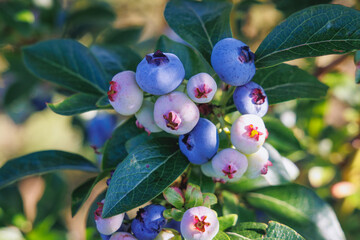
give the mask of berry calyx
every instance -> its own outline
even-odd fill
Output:
[[[264,103],[266,98],[266,94],[265,96],[260,88],[256,88],[252,90],[251,94],[252,102],[257,105],[260,105]]]
[[[200,99],[201,98],[207,98],[209,93],[212,92],[212,89],[207,86],[206,84],[203,84],[201,85],[194,90],[195,96],[195,97]]]
[[[166,121],[166,126],[171,129],[173,130],[177,130],[178,129],[180,124],[181,124],[181,119],[179,115],[173,111],[170,111],[166,116],[164,113],[163,117]]]
[[[255,139],[257,141],[259,141],[259,136],[263,135],[263,133],[259,131],[258,132],[258,127],[256,127],[252,124],[251,124],[247,126],[246,127],[247,133],[249,137]]]
[[[237,168],[229,164],[227,166],[226,165],[222,171],[225,175],[226,176],[230,179],[233,179],[234,175],[234,174],[238,171],[234,169]]]
[[[205,221],[207,217],[208,216],[202,216],[200,221],[199,216],[195,216],[195,223],[194,225],[197,230],[203,232],[205,232],[205,227],[207,227],[211,225],[209,222],[205,222]]]
[[[114,81],[110,81],[110,90],[107,92],[109,100],[113,102],[115,101],[116,94],[117,94],[119,90],[117,89],[119,88],[118,84]]]
[[[255,58],[255,57],[254,53],[251,52],[249,47],[247,46],[243,46],[239,48],[238,47],[238,51],[239,57],[238,58],[241,63],[246,63],[253,62]]]
[[[99,202],[97,203],[98,207],[95,211],[94,214],[94,218],[95,220],[99,220],[101,218],[104,204],[101,202]]]

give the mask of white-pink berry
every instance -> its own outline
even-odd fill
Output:
[[[155,132],[159,132],[163,131],[156,125],[154,118],[154,103],[146,100],[144,100],[142,105],[140,109],[135,115],[139,125],[138,127],[144,127],[145,129],[148,133]]]
[[[135,73],[131,71],[124,71],[115,75],[111,80],[109,89],[108,94],[109,102],[117,112],[121,114],[126,116],[135,114],[140,108],[142,104],[143,100],[143,91],[139,87],[136,82],[135,77]]]
[[[236,150],[231,148],[227,148],[219,152],[213,157],[212,162],[212,166],[217,176],[221,176],[220,177],[225,179],[230,182],[234,182],[239,180],[243,175],[248,167],[248,163],[247,159],[245,155]]]
[[[209,208],[202,206],[191,208],[184,213],[183,218],[181,222],[180,229],[181,227],[181,233],[186,240],[210,240],[215,237],[219,230],[219,222],[216,215],[214,211]]]
[[[195,126],[199,120],[200,115],[197,107],[185,94],[181,92],[176,91],[169,94],[159,97],[155,103],[154,110],[154,118],[157,125],[166,132],[171,133],[177,135],[182,135],[187,133],[191,131]]]
[[[248,168],[245,174],[245,176],[252,179],[258,177],[262,174],[263,175],[267,174],[268,170],[268,166],[272,166],[271,160],[270,162],[269,159],[269,154],[267,150],[263,147],[261,147],[260,150],[254,153],[247,156],[248,162]]]
[[[94,213],[94,216],[96,225],[98,232],[105,235],[109,235],[117,231],[120,227],[123,221],[124,217],[124,213],[120,214],[107,218],[102,218],[103,204],[104,206],[104,200],[103,200],[99,203],[97,203],[98,207]]]
[[[134,236],[129,233],[125,232],[117,232],[115,233],[111,236],[109,240],[137,240]]]
[[[206,103],[210,102],[213,98],[217,90],[217,85],[215,81],[209,74],[205,73],[200,73],[195,75],[190,78],[187,84],[187,93],[188,95],[194,102],[199,103]]]
[[[251,114],[246,114],[239,117],[233,124],[231,130],[231,141],[235,148],[241,152],[245,154],[251,154],[257,152],[261,147],[264,144],[267,133],[263,120],[259,117],[255,115]]]

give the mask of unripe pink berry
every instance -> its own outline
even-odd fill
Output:
[[[100,203],[96,203],[98,204],[98,208],[96,210],[94,214],[95,221],[98,232],[105,235],[109,235],[113,233],[119,229],[123,221],[124,217],[124,213],[107,218],[102,218],[102,214],[104,202],[104,200],[103,199]]]
[[[248,167],[248,163],[247,159],[245,155],[236,150],[231,148],[227,148],[219,152],[213,157],[212,162],[212,166],[217,176],[221,176],[220,177],[225,179],[230,182],[234,182],[239,180],[243,175]]]
[[[210,240],[215,237],[219,230],[219,222],[216,215],[214,211],[209,208],[202,206],[194,207],[189,209],[184,213],[183,218],[181,222],[181,233],[186,240]]]
[[[144,127],[146,132],[147,131],[150,135],[151,132],[159,132],[163,131],[156,125],[154,118],[154,103],[146,100],[144,100],[142,105],[140,109],[135,115],[137,119],[137,123],[139,128]]]
[[[206,103],[210,102],[213,98],[217,90],[217,85],[215,81],[209,74],[205,73],[199,73],[190,78],[187,84],[187,93],[188,95],[191,99],[192,100],[197,103]]]
[[[254,153],[247,156],[248,162],[248,168],[245,174],[245,176],[252,179],[259,177],[262,173],[263,175],[267,174],[268,168],[268,166],[272,166],[271,160],[270,162],[269,159],[269,154],[267,150],[263,147],[261,147],[260,150]]]
[[[246,114],[239,117],[233,124],[231,130],[231,141],[235,148],[241,152],[245,154],[251,154],[257,152],[261,147],[265,141],[266,135],[266,129],[263,120],[259,117],[255,115],[251,114]]]
[[[175,91],[169,94],[159,97],[155,103],[154,112],[154,118],[157,125],[166,132],[171,133],[177,135],[182,135],[187,133],[191,131],[195,126],[199,120],[200,115],[197,107],[184,93]]]
[[[135,79],[135,73],[131,71],[124,71],[115,75],[110,83],[108,94],[109,102],[117,112],[125,116],[135,114],[140,108],[142,104],[143,100],[143,92],[138,86]]]
[[[129,233],[125,232],[117,232],[115,233],[111,236],[109,240],[137,240],[134,236]]]

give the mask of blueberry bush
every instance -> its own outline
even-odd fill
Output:
[[[330,128],[320,134],[324,114],[320,111],[329,91],[336,88],[336,76],[330,76],[328,81],[318,81],[334,64],[324,68],[314,68],[314,57],[333,54],[340,55],[339,61],[360,49],[360,12],[355,8],[323,1],[301,1],[291,4],[283,0],[263,1],[189,0],[169,0],[163,14],[171,32],[157,37],[148,42],[138,40],[143,28],[115,29],[110,26],[116,17],[110,5],[100,1],[68,13],[57,4],[48,9],[18,1],[0,3],[0,33],[6,34],[0,43],[3,48],[3,55],[18,74],[4,94],[4,107],[15,122],[22,122],[34,111],[47,107],[57,114],[72,117],[74,125],[81,125],[86,135],[85,145],[93,149],[92,158],[81,154],[59,150],[36,151],[7,161],[0,169],[1,207],[8,191],[13,188],[15,182],[33,175],[56,176],[48,174],[62,170],[75,170],[91,173],[91,177],[72,190],[71,213],[74,217],[91,200],[87,229],[97,229],[88,233],[88,239],[138,239],[143,240],[162,239],[213,240],[277,239],[346,240],[343,227],[348,235],[357,228],[349,227],[350,221],[340,222],[332,207],[336,206],[323,193],[305,185],[304,173],[313,174],[305,164],[317,163],[320,154],[314,153],[314,146],[325,144],[320,138],[332,139],[335,152],[347,138]],[[285,18],[252,48],[254,40],[242,33],[246,12],[252,8],[270,2]],[[282,108],[286,110],[291,99],[298,104],[294,108],[298,116],[299,128],[284,125]],[[356,69],[354,85],[360,82],[360,51],[353,55]],[[90,198],[95,185],[106,182],[106,188],[96,199]],[[97,111],[96,117],[84,124],[77,116],[90,111]],[[16,114],[14,104],[21,101],[26,113],[20,116]],[[61,102],[50,102],[54,91],[66,97]],[[31,16],[41,16],[36,19],[41,27],[30,26]],[[0,223],[11,225],[5,219],[0,210]],[[55,235],[46,239],[60,239],[65,235]],[[40,91],[39,96],[30,98],[35,90]],[[298,59],[305,59],[305,64],[296,64]],[[49,197],[40,201],[57,201]],[[85,41],[87,36],[92,36],[93,41]]]

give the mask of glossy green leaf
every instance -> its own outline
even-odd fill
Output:
[[[87,93],[93,93],[97,94],[106,92],[108,88],[108,83],[105,78],[105,74],[102,68],[96,59],[86,47],[76,41],[72,40],[58,39],[60,40],[49,40],[41,42],[23,49],[23,55],[25,64],[28,69],[37,76],[72,90]]]
[[[143,133],[143,130],[136,127],[135,118],[131,118],[121,125],[115,129],[113,133],[111,138],[106,142],[104,147],[103,154],[102,167],[103,169],[114,168],[128,155],[128,153],[125,147],[125,143],[130,139],[134,137],[139,134]]]
[[[230,240],[230,237],[225,233],[221,231],[219,231],[217,235],[212,239],[215,240]]]
[[[291,14],[301,10],[307,7],[309,7],[313,5],[324,4],[330,3],[332,1],[330,0],[304,0],[298,1],[278,0],[271,0],[275,5],[277,9],[278,9],[287,16],[291,15]]]
[[[105,96],[99,98],[95,105],[99,108],[104,109],[112,109],[112,107],[110,103],[107,95],[103,95]]]
[[[224,38],[232,37],[232,35],[229,22],[230,12],[232,8],[232,4],[224,1],[219,2],[211,1],[202,2],[186,0],[171,0],[167,5],[164,14],[166,20],[171,28],[183,39],[189,43],[202,54],[207,61],[210,62],[210,58],[213,47],[218,41]]]
[[[108,217],[125,212],[143,204],[153,199],[176,180],[185,170],[188,167],[189,163],[185,156],[181,153],[177,145],[177,141],[172,138],[159,138],[138,146],[119,164],[114,173],[107,192],[103,213],[103,217]]]
[[[72,192],[72,196],[71,209],[72,216],[75,216],[78,211],[82,206],[85,202],[87,200],[96,184],[102,180],[110,175],[110,171],[105,171],[101,173],[96,177],[92,178],[91,178],[79,186]]]
[[[125,146],[127,152],[129,152],[136,148],[138,146],[146,142],[156,138],[163,137],[173,137],[177,139],[178,139],[178,137],[174,135],[169,135],[169,134],[165,132],[151,133],[150,135],[146,132],[143,130],[142,129],[142,133],[139,134],[126,141]]]
[[[269,238],[276,238],[290,240],[306,240],[295,231],[289,227],[280,223],[274,221],[270,221],[268,224],[268,227],[266,231],[266,237]]]
[[[199,186],[194,184],[188,183],[185,193],[185,208],[188,209],[195,207],[202,206],[203,204],[203,196]]]
[[[50,150],[46,151],[36,152],[13,159],[6,162],[0,169],[0,188],[8,185],[12,183],[25,177],[37,174],[42,174],[58,170],[77,170],[91,172],[97,172],[98,168],[92,163],[88,160],[81,156],[76,154],[62,151]]]
[[[173,208],[171,209],[167,209],[163,212],[163,216],[168,219],[174,219],[176,221],[181,221],[184,214],[184,211]]]
[[[236,225],[238,219],[238,215],[236,214],[228,214],[230,215],[221,216],[223,217],[218,217],[220,227],[219,229],[220,231],[224,231],[229,228]]]
[[[243,237],[247,238],[245,239],[250,239],[263,238],[263,237],[266,233],[266,229],[268,226],[268,225],[264,223],[254,222],[241,222],[236,225],[236,226],[229,229],[229,231],[240,235]]]
[[[360,83],[360,51],[357,51],[355,55],[355,59],[354,57],[356,68],[355,79],[356,83]]]
[[[315,192],[306,187],[294,184],[290,184],[288,185],[276,186],[268,187],[251,192],[245,196],[250,205],[268,213],[268,214],[281,222],[286,222],[287,225],[293,228],[307,239],[336,239],[341,240],[346,239],[334,212],[327,203],[317,196]]]
[[[276,65],[283,62],[299,58],[320,56],[331,54],[341,54],[360,49],[360,11],[340,5],[330,4],[325,4],[309,7],[292,15],[274,29],[264,40],[256,51],[256,59],[255,64],[257,68],[268,67]]]
[[[184,78],[188,79],[198,73],[205,72],[209,73],[210,75],[214,75],[214,71],[209,64],[204,58],[203,56],[196,52],[190,47],[178,42],[176,42],[163,35],[157,43],[156,49],[160,50],[164,52],[169,52],[174,54],[179,57],[184,66],[186,74]]]
[[[253,81],[261,85],[264,89],[267,95],[270,104],[274,104],[295,99],[318,99],[326,96],[327,91],[328,87],[324,84],[320,82],[317,78],[305,71],[295,66],[284,64],[282,64],[277,66],[269,68],[256,70],[257,71],[253,79]]]
[[[185,202],[185,200],[183,194],[179,188],[175,187],[168,187],[163,193],[164,197],[170,204],[179,209],[183,207]]]
[[[60,102],[56,103],[49,103],[48,105],[51,110],[56,113],[62,115],[67,115],[65,116],[73,115],[86,112],[89,111],[99,109],[96,105],[97,101],[99,100],[99,96],[95,95],[82,93],[78,93],[78,94],[73,95]]]
[[[289,153],[300,150],[301,149],[299,141],[297,139],[294,134],[292,130],[288,128],[279,120],[275,118],[267,116],[266,115],[263,119],[266,127],[269,133],[269,135],[266,141],[269,143],[276,149],[280,152],[285,153]]]
[[[202,194],[203,200],[203,206],[210,208],[211,208],[211,205],[214,205],[218,203],[217,198],[215,194],[211,193],[204,193]]]
[[[110,82],[113,76],[118,73],[122,71],[128,71],[126,70],[135,71],[137,66],[141,60],[140,56],[133,50],[127,47],[123,46],[112,46],[94,45],[89,48],[92,53],[98,60],[107,74],[106,82]]]

